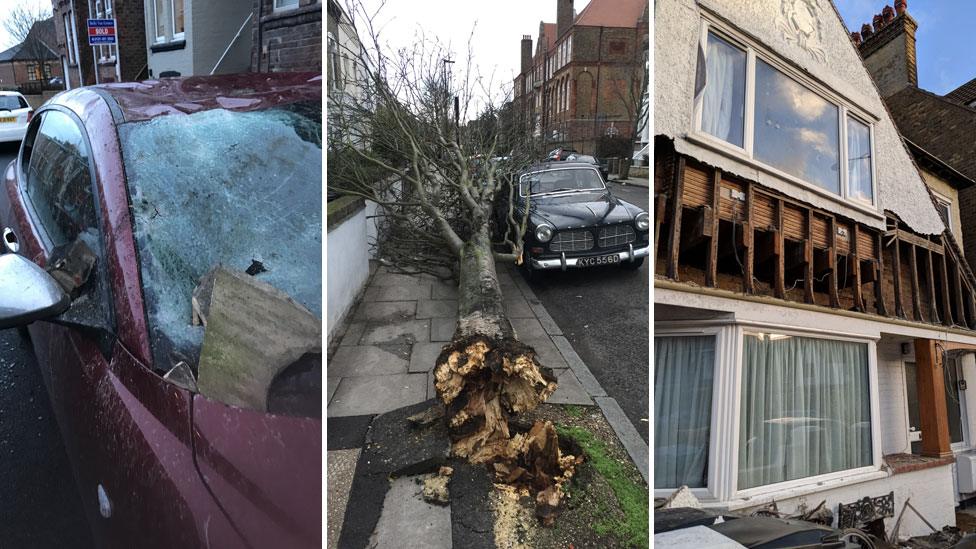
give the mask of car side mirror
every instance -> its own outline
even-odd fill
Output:
[[[0,254],[0,329],[22,326],[37,320],[53,317],[67,310],[71,302],[69,297],[55,280],[39,266],[22,256],[14,253]]]

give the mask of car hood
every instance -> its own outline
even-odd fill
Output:
[[[193,427],[194,451],[200,475],[238,530],[252,547],[322,547],[321,523],[322,425],[319,419],[276,415],[224,405],[196,393],[193,406]]]
[[[557,229],[567,229],[585,226],[606,225],[630,222],[640,210],[634,206],[613,196],[610,192],[600,191],[596,192],[581,192],[539,197],[530,202],[530,209],[534,223],[547,222]]]

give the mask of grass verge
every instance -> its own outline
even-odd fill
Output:
[[[648,528],[649,518],[649,511],[647,489],[640,483],[636,482],[628,476],[623,464],[609,456],[605,444],[586,429],[575,427],[556,426],[559,436],[571,437],[582,447],[594,469],[605,478],[612,490],[624,515],[623,519],[610,517],[600,521],[594,525],[594,530],[601,534],[613,534],[632,546],[645,548],[649,546]]]

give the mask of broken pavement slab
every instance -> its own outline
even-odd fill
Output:
[[[393,480],[385,497],[381,515],[366,547],[379,549],[399,547],[408,548],[453,549],[451,525],[451,507],[444,505],[436,505],[429,503],[421,496],[422,484],[418,482],[419,477],[404,477]]]

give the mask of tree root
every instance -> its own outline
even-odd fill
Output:
[[[563,454],[559,447],[559,441],[552,423],[538,421],[526,432],[511,434],[509,420],[513,415],[533,410],[556,390],[557,382],[550,369],[540,365],[533,349],[513,338],[490,338],[483,335],[457,336],[440,354],[434,372],[436,390],[441,401],[445,404],[453,454],[474,463],[491,465],[497,481],[514,487],[520,492],[533,496],[536,502],[536,513],[544,525],[551,526],[558,513],[563,496],[562,486],[572,477],[576,465],[582,461],[581,457]]]

